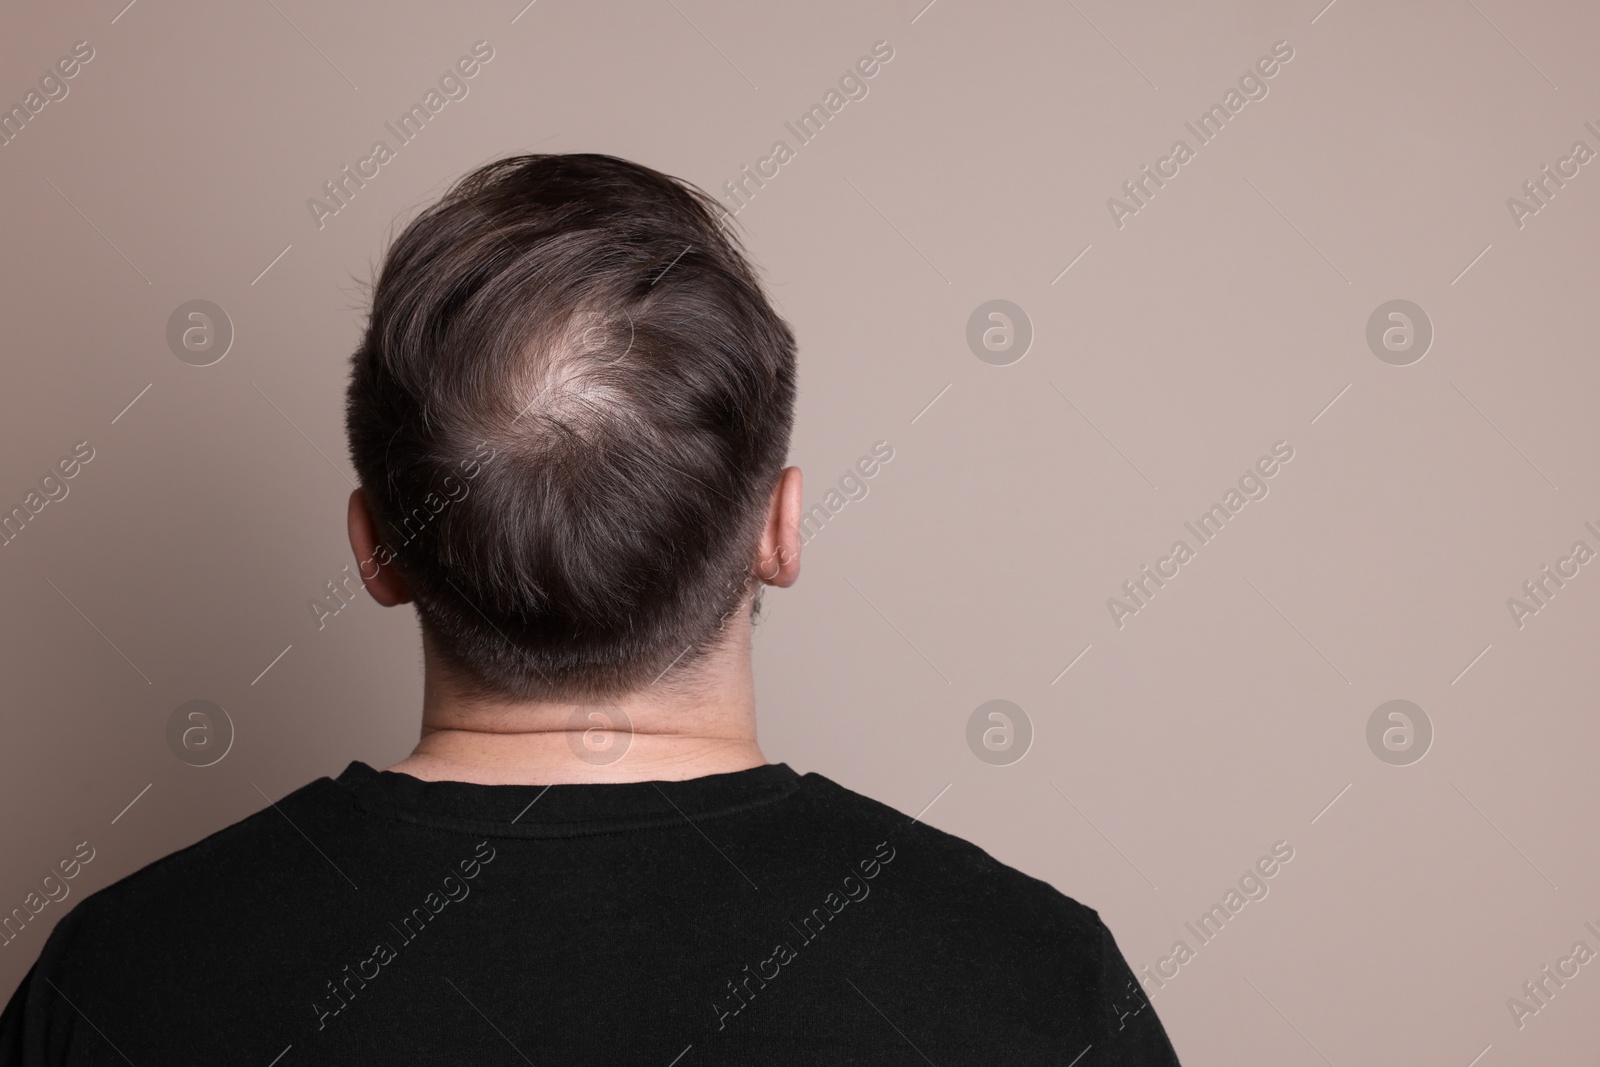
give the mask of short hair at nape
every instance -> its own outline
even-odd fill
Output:
[[[674,679],[716,645],[726,619],[749,592],[751,561],[789,441],[796,388],[795,336],[769,302],[718,204],[686,182],[608,155],[540,155],[504,158],[468,174],[402,231],[378,274],[365,336],[353,357],[346,413],[352,459],[395,565],[411,590],[423,630],[456,680],[478,695],[526,700],[607,698],[650,685],[670,668]]]

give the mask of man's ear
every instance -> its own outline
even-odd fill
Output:
[[[781,473],[773,491],[769,510],[753,564],[755,575],[765,584],[780,587],[789,587],[799,578],[801,549],[800,526],[802,503],[802,471],[797,467],[787,467]]]
[[[350,495],[347,520],[349,540],[358,562],[358,572],[367,590],[376,602],[387,607],[410,602],[412,598],[401,576],[390,561],[392,557],[382,545],[368,499],[363,490],[358,488]]]

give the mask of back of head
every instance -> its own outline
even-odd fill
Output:
[[[381,268],[364,341],[354,355],[346,412],[352,457],[386,546],[414,598],[424,633],[455,679],[481,695],[524,700],[604,698],[647,686],[668,667],[680,672],[716,646],[725,619],[745,601],[756,543],[788,445],[795,391],[795,343],[791,330],[770,306],[714,200],[681,181],[608,155],[526,155],[490,163],[466,177],[402,231]]]

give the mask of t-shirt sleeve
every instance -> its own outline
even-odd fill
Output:
[[[36,963],[28,972],[12,995],[0,1016],[0,1065],[27,1064],[25,1034],[23,1019],[30,990],[35,979],[37,968]]]
[[[1064,1049],[1068,1063],[1073,1056],[1083,1055],[1075,1067],[1178,1067],[1179,1060],[1155,1011],[1119,949],[1110,930],[1097,918],[1100,940],[1099,978],[1095,997],[1098,1002],[1098,1025],[1090,1029],[1094,1039],[1087,1049]]]
[[[66,1061],[47,1055],[45,1036],[52,1024],[49,1016],[52,1010],[43,995],[53,993],[41,977],[39,964],[35,962],[11,997],[0,1017],[0,1065],[7,1067],[43,1067]]]
[[[0,1013],[0,1067],[56,1067],[69,1064],[111,1062],[103,1059],[118,1055],[102,1035],[97,1035],[91,1027],[80,1026],[75,1009],[64,997],[62,987],[73,989],[72,968],[68,963],[72,946],[79,938],[84,902],[80,902],[52,930],[39,956]]]

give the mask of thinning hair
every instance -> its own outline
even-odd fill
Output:
[[[452,675],[478,694],[517,699],[604,699],[647,686],[669,668],[679,674],[716,646],[724,621],[750,595],[752,558],[789,443],[796,387],[795,336],[771,306],[716,201],[683,180],[608,155],[540,155],[504,158],[468,174],[402,231],[381,268],[364,337],[354,355],[345,411],[351,454],[388,551],[413,596],[421,626]]]

